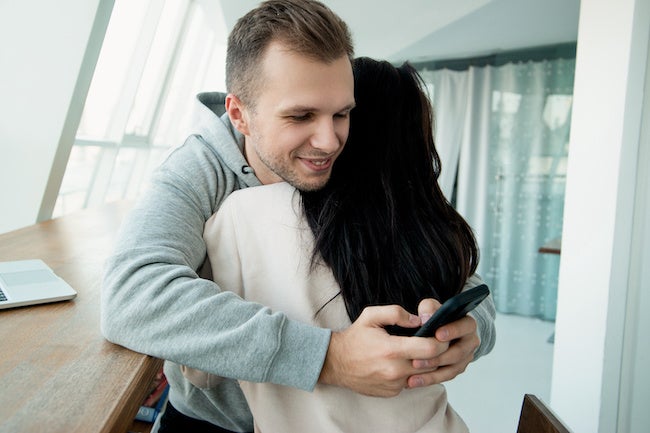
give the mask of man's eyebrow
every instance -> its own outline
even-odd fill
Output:
[[[304,106],[296,105],[298,106],[293,106],[282,108],[280,111],[284,113],[305,112],[309,112],[316,111],[315,107],[308,106]]]
[[[314,112],[321,111],[317,107],[302,105],[295,105],[297,106],[292,106],[280,109],[280,113],[295,113]],[[357,104],[353,102],[343,107],[336,112],[351,111]]]

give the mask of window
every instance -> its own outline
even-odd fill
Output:
[[[155,0],[136,2],[125,0],[116,0],[114,8],[59,194],[52,216],[57,216],[90,206],[109,201],[135,198],[146,186],[150,174],[171,147],[180,144],[186,137],[195,94],[204,90],[224,90],[226,38],[225,22],[217,5],[207,12],[198,0]]]
[[[437,69],[433,71],[422,70],[423,78],[433,89],[436,124],[436,143],[443,167],[441,179],[447,179],[447,194],[475,231],[481,254],[478,272],[490,286],[498,311],[555,320],[560,256],[539,253],[539,247],[561,235],[570,129],[575,58],[558,58],[509,62],[500,65],[470,66],[463,70]]]

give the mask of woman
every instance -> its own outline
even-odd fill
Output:
[[[204,235],[215,281],[223,287],[235,287],[238,295],[285,313],[288,317],[335,330],[346,329],[367,306],[397,304],[416,314],[419,302],[425,298],[437,298],[441,303],[466,287],[477,285],[480,280],[473,276],[478,260],[477,247],[470,227],[445,199],[437,183],[441,165],[433,142],[431,109],[416,72],[408,63],[396,68],[387,62],[361,58],[354,61],[356,107],[352,113],[349,139],[333,170],[331,179],[323,190],[312,192],[299,192],[284,182],[234,192],[206,225]],[[427,431],[466,432],[468,428],[448,404],[443,384],[404,390],[396,397],[387,399],[363,396],[339,387],[317,385],[312,393],[267,383],[240,382],[253,413],[257,432],[323,431],[332,432],[422,432]],[[407,329],[390,329],[395,333],[409,333]]]

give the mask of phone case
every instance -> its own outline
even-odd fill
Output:
[[[457,320],[463,317],[472,310],[486,298],[489,294],[489,290],[486,284],[483,284],[462,292],[447,300],[442,305],[424,325],[422,325],[414,335],[420,337],[432,337],[437,329],[444,325]]]

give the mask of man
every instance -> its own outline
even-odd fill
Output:
[[[171,385],[170,401],[159,431],[252,431],[252,417],[236,380],[269,382],[311,391],[317,382],[342,386],[367,395],[394,396],[405,387],[423,386],[451,379],[464,370],[472,358],[488,352],[493,344],[492,303],[475,313],[481,337],[480,348],[475,319],[466,318],[439,330],[438,340],[389,336],[382,328],[387,325],[418,327],[422,319],[396,306],[370,307],[347,330],[334,333],[293,321],[258,304],[247,302],[207,280],[198,277],[206,252],[202,236],[204,224],[228,194],[237,189],[282,181],[305,190],[319,189],[327,182],[332,168],[347,139],[350,112],[354,106],[351,41],[346,25],[324,5],[315,1],[275,0],[263,3],[239,20],[229,38],[227,60],[227,98],[217,94],[199,94],[202,121],[193,136],[171,153],[154,176],[151,188],[125,221],[115,253],[107,263],[102,294],[102,330],[108,340],[166,360],[165,372]],[[186,380],[181,365],[211,373],[213,381],[200,388]],[[436,302],[428,299],[420,306],[420,314],[431,314]],[[226,114],[220,118],[215,114],[225,102]]]

